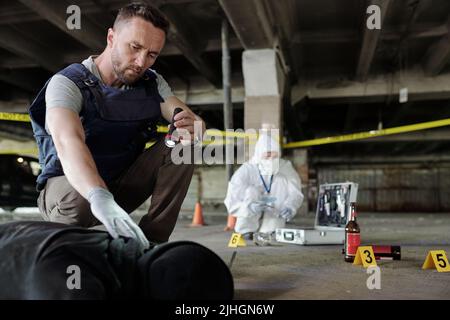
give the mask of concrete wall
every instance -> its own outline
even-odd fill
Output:
[[[450,164],[446,165],[441,164],[433,167],[426,167],[418,165],[404,166],[406,165],[388,166],[375,165],[369,166],[354,166],[346,168],[332,167],[334,168],[317,168],[319,184],[328,183],[351,181],[359,183],[358,200],[358,208],[363,211],[384,212],[450,212]]]

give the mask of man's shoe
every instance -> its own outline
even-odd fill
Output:
[[[255,234],[255,244],[259,246],[266,246],[270,245],[271,241],[271,238],[270,233],[265,233],[259,232]]]

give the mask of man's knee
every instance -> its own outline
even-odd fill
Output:
[[[49,220],[53,222],[56,222],[73,225],[84,227],[90,227],[94,226],[99,223],[92,214],[89,202],[84,198],[75,190],[71,190],[66,194],[58,201],[56,203],[54,207],[50,209]]]

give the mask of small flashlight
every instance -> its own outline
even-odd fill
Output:
[[[183,109],[179,108],[175,108],[172,119],[169,129],[169,132],[166,134],[165,139],[165,145],[170,148],[174,148],[176,144],[178,139],[175,138],[177,137],[173,137],[173,134],[176,129],[175,124],[174,126],[175,121],[174,119],[176,115],[177,114],[183,111]]]

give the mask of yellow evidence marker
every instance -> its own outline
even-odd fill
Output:
[[[245,240],[243,239],[241,234],[239,233],[233,233],[230,240],[228,244],[228,247],[236,248],[242,246],[246,246]]]
[[[422,269],[432,269],[436,268],[438,272],[450,272],[450,266],[444,250],[431,250],[428,254],[424,263],[422,267]]]
[[[364,268],[368,268],[370,266],[377,266],[376,260],[375,257],[373,250],[371,246],[361,246],[359,247],[358,247],[356,255],[354,260],[353,265],[360,265],[362,264]]]

